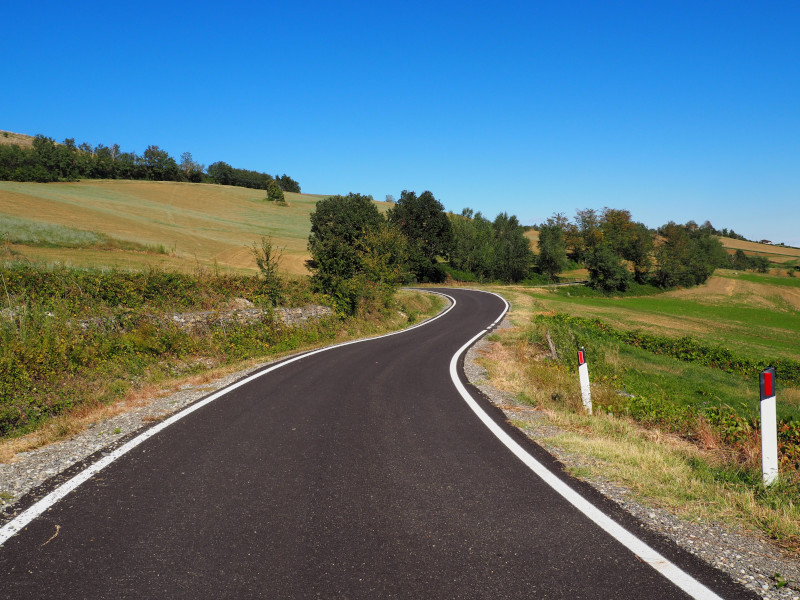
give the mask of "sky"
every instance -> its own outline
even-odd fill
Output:
[[[186,151],[204,165],[222,160],[236,167],[292,176],[308,194],[363,193],[380,200],[405,190],[432,192],[450,212],[469,207],[491,218],[505,210],[525,224],[541,223],[558,211],[572,218],[578,209],[610,207],[629,210],[634,219],[654,228],[667,222],[708,221],[749,237],[800,246],[800,1],[763,1],[462,2],[170,2],[13,2],[4,7],[2,39],[7,58],[0,63],[0,130],[120,147],[141,154],[148,145],[157,145],[177,159]]]

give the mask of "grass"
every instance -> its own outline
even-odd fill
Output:
[[[59,226],[71,231],[95,232],[112,239],[148,248],[166,247],[174,256],[169,260],[158,256],[142,257],[133,252],[100,253],[93,247],[74,247],[68,252],[39,245],[15,244],[14,250],[34,260],[67,263],[77,266],[102,267],[111,262],[122,266],[130,259],[132,268],[151,265],[192,271],[198,266],[236,271],[256,271],[250,247],[264,236],[271,236],[276,246],[285,248],[282,269],[287,273],[303,274],[308,256],[306,245],[310,227],[309,215],[323,196],[286,193],[287,207],[263,201],[264,191],[228,186],[167,182],[103,180],[48,184],[0,182],[0,214],[6,219],[29,220],[33,214],[40,227]]]
[[[800,293],[795,292],[794,279],[752,274],[736,274],[732,271],[721,271],[706,284],[693,289],[653,294],[651,290],[643,290],[649,295],[609,297],[580,289],[534,290],[530,292],[541,305],[543,309],[575,315],[600,318],[621,329],[641,329],[677,337],[688,334],[707,343],[728,345],[742,354],[755,358],[767,356],[797,358],[797,336],[800,331]]]
[[[162,245],[145,245],[130,241],[117,240],[104,234],[50,223],[46,223],[23,218],[4,215],[0,215],[0,235],[4,236],[9,244],[55,249],[73,248],[78,249],[121,250],[137,252],[147,252],[161,254],[168,254],[167,249]]]
[[[591,318],[599,316],[620,330],[646,327],[660,335],[693,336],[710,342],[726,339],[717,332],[738,331],[745,339],[733,348],[755,352],[756,338],[771,355],[784,355],[785,342],[796,335],[797,310],[774,297],[776,287],[770,275],[741,278],[724,272],[722,282],[730,278],[745,285],[749,299],[721,292],[716,282],[687,295],[681,291],[635,297],[604,297],[592,295],[567,295],[568,290],[553,291],[521,288],[493,288],[511,300],[513,328],[494,333],[491,346],[482,360],[488,371],[489,382],[517,399],[514,412],[517,423],[533,433],[542,418],[561,429],[561,434],[543,433],[535,434],[547,443],[574,454],[573,470],[582,477],[604,477],[626,485],[645,504],[667,507],[687,518],[701,518],[736,524],[760,532],[792,552],[800,552],[800,450],[798,431],[782,440],[781,483],[766,490],[761,483],[758,423],[758,380],[649,352],[573,326],[559,326],[547,316],[559,313]],[[574,355],[577,345],[587,346],[595,416],[589,417],[583,413]],[[780,385],[778,399],[780,417],[800,422],[800,387]],[[761,340],[756,332],[765,323],[781,335],[778,341]],[[553,360],[545,337],[549,333],[559,352],[559,360]],[[780,315],[773,314],[780,305]]]
[[[4,131],[0,131],[0,144],[9,145],[17,145],[23,148],[29,148],[33,147],[33,136]]]

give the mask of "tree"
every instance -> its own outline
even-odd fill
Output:
[[[351,193],[346,196],[333,196],[319,201],[311,215],[311,230],[308,247],[312,257],[307,266],[312,272],[312,284],[317,291],[330,295],[341,310],[352,314],[359,308],[357,299],[359,287],[348,281],[360,275],[361,287],[367,281],[365,273],[363,240],[385,221],[378,211],[376,206],[366,196]]]
[[[699,227],[691,221],[685,225],[680,225],[670,222],[659,229],[660,243],[655,250],[656,267],[653,277],[653,282],[661,287],[690,286],[702,284],[712,275],[716,267],[727,263],[726,253],[718,239],[707,230]]]
[[[510,216],[505,212],[498,215],[492,225],[494,233],[494,258],[493,279],[505,282],[517,282],[526,278],[529,274],[534,257],[530,247],[530,243],[524,234],[524,230],[514,215]]]
[[[276,181],[273,181],[268,184],[267,189],[267,200],[281,203],[285,203],[284,191],[281,188]]]
[[[595,209],[588,208],[576,211],[575,224],[572,228],[567,225],[562,225],[562,229],[565,229],[565,241],[568,247],[572,247],[572,258],[576,261],[580,262],[584,261],[587,253],[597,246],[603,239],[603,233],[601,229],[601,221],[600,216]]]
[[[585,263],[589,273],[589,285],[606,292],[626,290],[629,286],[630,280],[630,274],[628,270],[622,263],[618,254],[613,249],[609,243],[604,242],[591,249],[587,255]]]
[[[541,272],[547,275],[551,280],[556,281],[559,273],[563,271],[567,264],[566,247],[564,240],[563,230],[557,218],[553,217],[548,219],[547,223],[540,227],[538,244],[539,252],[537,260],[537,264]]]
[[[280,261],[282,257],[283,249],[275,246],[270,237],[262,237],[260,247],[254,243],[252,247],[252,251],[263,282],[266,289],[266,295],[272,306],[277,306],[282,299],[285,287],[285,282],[279,271]]]
[[[174,181],[178,179],[179,170],[176,161],[165,151],[156,146],[150,145],[144,152],[143,157],[143,163],[145,167],[148,179],[159,181]]]
[[[649,229],[643,223],[636,223],[634,229],[631,233],[624,251],[623,257],[632,262],[634,270],[634,278],[639,283],[645,283],[651,264],[653,247],[653,238]]]
[[[429,190],[418,196],[413,192],[404,189],[399,200],[387,213],[388,220],[408,239],[411,271],[416,275],[418,281],[436,281],[443,278],[442,272],[436,268],[437,256],[447,257],[450,251],[453,237],[451,225],[442,205]]]
[[[471,273],[481,280],[489,280],[493,277],[495,258],[494,230],[492,223],[479,212],[474,214],[470,208],[465,208],[460,215],[450,215],[451,227],[453,234],[453,240],[449,260],[450,266],[457,270]]]
[[[215,183],[222,185],[233,185],[233,167],[227,163],[219,161],[208,166],[207,173]]]
[[[275,180],[280,188],[284,191],[289,192],[300,193],[301,189],[299,183],[284,173],[283,175],[279,177],[276,174]]]
[[[196,162],[193,158],[191,152],[184,152],[181,157],[180,169],[185,180],[190,182],[199,183],[202,179],[202,177],[204,166]]]

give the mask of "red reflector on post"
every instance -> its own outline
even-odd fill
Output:
[[[760,381],[761,401],[775,396],[775,367],[770,367],[761,372],[760,377]]]
[[[579,366],[585,364],[585,357],[584,350],[579,350],[578,353]]]

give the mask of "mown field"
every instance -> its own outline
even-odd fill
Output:
[[[767,257],[769,261],[780,265],[789,264],[800,264],[800,248],[788,247],[757,243],[729,238],[720,238],[723,245],[731,254],[740,248],[746,255]]]
[[[169,182],[90,180],[71,183],[28,183],[0,182],[0,240],[8,234],[7,250],[34,261],[96,267],[140,268],[155,267],[172,270],[190,271],[202,266],[237,272],[255,272],[256,266],[250,247],[263,236],[271,236],[276,247],[285,248],[282,269],[288,273],[304,275],[309,229],[309,217],[321,195],[286,193],[287,207],[265,201],[265,191],[228,186]]]

